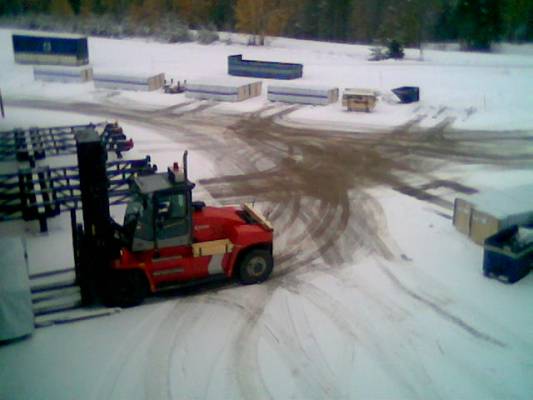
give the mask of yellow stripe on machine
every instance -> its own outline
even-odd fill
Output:
[[[198,243],[192,243],[193,252],[193,256],[196,257],[208,256],[224,254],[229,253],[233,251],[234,245],[229,239],[218,240]]]

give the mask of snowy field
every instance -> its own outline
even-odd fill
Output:
[[[221,78],[226,76],[227,55],[243,53],[244,58],[304,63],[303,83],[375,88],[384,95],[373,114],[346,113],[339,103],[324,107],[301,106],[286,114],[287,105],[275,104],[272,109],[265,95],[240,103],[190,102],[184,95],[96,90],[92,84],[60,84],[33,82],[31,66],[14,65],[9,31],[0,29],[0,88],[7,106],[0,128],[78,124],[117,118],[136,145],[129,158],[150,156],[160,169],[180,158],[182,150],[189,149],[191,178],[199,183],[194,196],[211,204],[246,201],[256,188],[264,190],[256,198],[260,207],[272,216],[276,231],[274,276],[265,284],[249,286],[230,285],[197,293],[151,298],[144,305],[107,317],[38,329],[31,338],[0,346],[0,399],[488,399],[531,399],[533,384],[533,273],[512,286],[482,277],[482,249],[455,230],[451,222],[449,205],[460,193],[446,186],[427,190],[442,202],[423,201],[396,191],[399,184],[414,187],[444,179],[479,191],[533,184],[533,54],[531,46],[515,47],[499,54],[472,54],[426,50],[421,61],[416,50],[408,50],[406,61],[367,62],[368,47],[272,38],[266,48],[221,43],[205,46],[193,43],[171,45],[139,40],[89,39],[92,67],[103,72],[160,73],[179,79]],[[40,235],[37,222],[0,224],[0,264],[11,262],[24,267],[22,237],[28,246],[29,270],[34,273],[69,267],[73,262],[67,215],[50,221],[50,233]],[[412,105],[395,104],[389,89],[406,85],[421,86],[422,102]],[[225,190],[223,176],[264,176],[264,181],[246,180]],[[0,162],[1,172],[17,166]],[[111,212],[119,220],[122,210],[114,207]],[[363,166],[349,158],[352,150]],[[440,135],[424,141],[436,129]],[[337,195],[332,189],[346,185]]]

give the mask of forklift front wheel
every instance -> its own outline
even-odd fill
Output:
[[[242,260],[239,267],[239,277],[242,284],[252,284],[261,282],[267,279],[271,273],[273,268],[273,261],[271,253],[269,251],[262,249],[255,249],[246,254]]]
[[[108,283],[106,298],[106,302],[108,306],[129,307],[141,304],[146,296],[148,291],[148,285],[145,277],[142,272],[133,270],[134,271],[113,271],[112,275]]]

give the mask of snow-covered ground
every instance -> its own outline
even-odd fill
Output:
[[[381,217],[380,236],[391,254],[355,248],[341,242],[338,246],[350,261],[334,266],[322,257],[298,271],[255,286],[231,286],[191,295],[150,299],[146,304],[108,317],[39,329],[28,339],[0,346],[0,399],[198,399],[202,398],[389,399],[530,399],[533,392],[533,274],[511,286],[481,276],[482,249],[455,230],[442,207],[405,196],[385,185],[349,192],[350,208],[367,207]],[[226,76],[226,55],[242,53],[245,58],[305,63],[302,83],[375,88],[384,93],[395,86],[420,85],[423,101],[414,105],[399,105],[381,101],[373,114],[343,112],[340,103],[325,107],[303,106],[283,118],[282,124],[320,128],[378,131],[386,131],[419,118],[420,127],[432,127],[451,117],[455,129],[522,131],[528,136],[533,129],[533,58],[528,49],[504,54],[471,54],[427,50],[421,62],[416,51],[408,51],[408,60],[367,63],[367,47],[273,38],[265,49],[234,44],[163,44],[142,40],[89,39],[92,67],[110,72],[162,72],[179,79]],[[0,29],[0,90],[7,101],[37,99],[68,103],[83,102],[132,110],[155,111],[190,101],[182,95],[95,90],[92,84],[70,85],[33,82],[31,67],[13,64],[9,31]],[[30,272],[44,271],[73,265],[68,221],[60,218],[50,221],[50,233],[40,235],[36,222],[0,224],[0,253],[24,266],[22,236],[28,245]],[[480,190],[533,184],[533,171],[530,166],[445,162],[429,176],[413,174],[413,183],[425,183],[430,179],[447,179]],[[149,154],[160,168],[179,158],[187,145],[179,136],[197,132],[222,145],[227,138],[223,129],[205,130],[177,121],[174,135],[132,120],[120,123],[136,143],[131,158]],[[98,122],[102,117],[8,106],[0,129]],[[194,181],[231,173],[228,163],[219,163],[215,147],[191,152],[190,169]],[[263,96],[238,104],[213,104],[207,117],[242,114],[265,109],[269,102]],[[304,240],[301,249],[313,248],[319,239],[304,236],[308,228],[303,217],[286,229]],[[289,249],[292,238],[280,231],[275,247]],[[195,194],[210,203],[217,202],[201,184]],[[438,188],[438,196],[451,202],[458,193]],[[192,111],[198,104],[179,108],[179,112]],[[530,143],[522,151],[533,156]],[[374,200],[360,205],[363,196]],[[119,218],[120,208],[111,210]]]

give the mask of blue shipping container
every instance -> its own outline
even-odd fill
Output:
[[[516,226],[505,229],[486,239],[484,243],[484,249],[483,272],[486,277],[493,277],[509,283],[513,283],[521,279],[529,273],[533,263],[533,244],[523,245],[517,243],[516,238],[519,228]]]
[[[228,57],[228,75],[263,78],[288,80],[301,78],[303,75],[303,65],[290,63],[270,62],[250,60],[243,60],[241,55],[233,55]]]
[[[397,88],[391,90],[399,99],[403,104],[407,104],[420,101],[420,91],[419,87],[404,86]]]
[[[88,64],[89,60],[87,38],[75,35],[59,35],[55,36],[51,34],[12,34],[15,62],[23,64],[73,65],[77,66]]]

